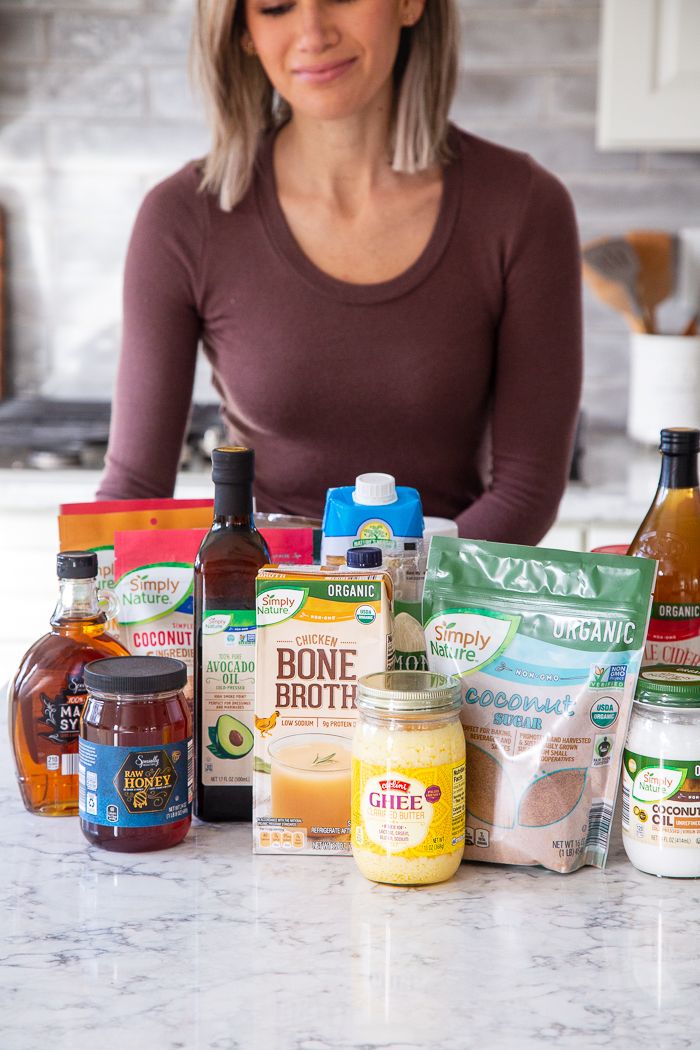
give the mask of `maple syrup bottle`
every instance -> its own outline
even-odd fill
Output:
[[[700,494],[697,459],[700,448],[700,430],[689,428],[670,428],[661,430],[660,450],[662,454],[661,474],[658,488],[651,506],[629,548],[630,554],[657,559],[658,567],[651,617],[643,661],[644,665],[663,664],[700,666]]]
[[[50,622],[51,630],[32,645],[24,656],[10,689],[10,730],[18,780],[24,805],[30,812],[47,816],[78,815],[78,755],[79,723],[87,693],[83,679],[84,665],[101,657],[126,655],[127,650],[105,630],[109,614],[99,605],[97,591],[97,555],[91,551],[68,551],[57,555],[57,573],[60,583],[59,600]]]
[[[195,815],[205,821],[252,820],[253,730],[255,677],[255,582],[258,570],[271,559],[265,540],[255,526],[253,516],[254,450],[237,447],[215,449],[212,454],[212,476],[215,487],[213,524],[200,546],[194,569],[194,606],[196,647],[194,675],[195,705],[195,747],[197,770]]]

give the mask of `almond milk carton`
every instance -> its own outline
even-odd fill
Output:
[[[314,567],[287,570],[264,567],[258,574],[256,586],[256,668],[253,831],[255,853],[314,854],[350,854],[351,744],[356,715],[355,697],[358,677],[393,666],[392,623],[392,584],[389,575],[380,571],[331,571]]]

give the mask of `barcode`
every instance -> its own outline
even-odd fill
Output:
[[[622,789],[622,825],[628,830],[630,826],[630,791],[628,785],[623,782]]]
[[[613,814],[613,806],[602,799],[591,806],[586,844],[586,850],[600,849],[607,851]]]
[[[63,754],[61,757],[61,775],[77,775],[79,771],[79,756],[77,752],[72,754]]]

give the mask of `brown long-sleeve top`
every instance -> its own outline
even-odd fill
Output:
[[[454,129],[455,158],[445,169],[441,205],[432,236],[418,260],[395,279],[368,285],[346,283],[322,272],[303,254],[286,222],[275,191],[271,139],[262,146],[251,191],[229,214],[221,210],[214,195],[199,191],[198,165],[191,163],[150,191],[137,217],[126,264],[123,341],[107,462],[99,493],[103,499],[171,496],[189,410],[198,342],[209,360],[231,441],[255,448],[257,509],[319,516],[328,486],[353,483],[356,474],[379,469],[420,490],[425,513],[457,518],[461,535],[522,543],[537,543],[553,521],[566,480],[581,382],[580,260],[574,212],[565,188],[529,157]]]

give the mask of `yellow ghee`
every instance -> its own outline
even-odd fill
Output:
[[[394,671],[365,676],[358,681],[358,717],[353,740],[351,785],[352,797],[351,832],[352,853],[362,874],[373,881],[395,884],[426,884],[444,881],[454,875],[462,858],[465,829],[465,741],[459,717],[460,689],[452,677],[430,672]]]

